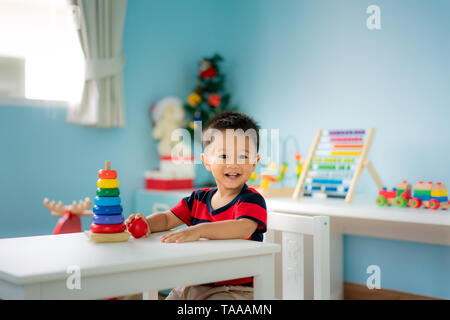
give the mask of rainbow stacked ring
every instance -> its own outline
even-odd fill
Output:
[[[126,231],[126,226],[124,223],[123,209],[121,205],[120,193],[116,170],[111,170],[108,168],[99,170],[98,174],[97,189],[93,210],[94,214],[92,223],[90,227],[92,233],[118,233]]]

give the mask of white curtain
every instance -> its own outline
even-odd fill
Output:
[[[86,61],[86,74],[82,98],[80,103],[69,107],[67,115],[67,121],[88,126],[105,127],[125,127],[124,91],[123,84],[123,70],[125,63],[125,58],[123,53],[122,42],[127,0],[69,0],[73,12],[78,14],[78,32],[80,41]]]

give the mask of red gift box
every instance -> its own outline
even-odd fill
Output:
[[[146,178],[146,189],[153,190],[165,190],[188,189],[193,189],[194,187],[194,180],[192,179],[162,179]]]

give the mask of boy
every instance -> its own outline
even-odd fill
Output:
[[[242,113],[228,111],[219,114],[208,121],[202,134],[204,152],[201,157],[206,169],[211,171],[218,187],[195,190],[190,196],[183,199],[170,210],[145,217],[141,214],[131,215],[126,222],[127,226],[133,218],[144,218],[148,225],[147,237],[151,232],[167,231],[183,224],[189,226],[161,236],[161,242],[178,242],[195,241],[201,238],[212,239],[243,239],[259,241],[263,241],[263,234],[266,230],[267,213],[264,198],[255,190],[248,187],[246,183],[260,158],[258,154],[259,142],[258,126],[253,119]],[[253,299],[253,277],[248,277],[202,285],[174,288],[166,299]]]

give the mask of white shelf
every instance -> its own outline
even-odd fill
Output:
[[[278,198],[266,198],[267,210],[291,213],[297,213],[316,215],[323,215],[348,218],[365,219],[381,221],[386,221],[445,226],[450,226],[450,210],[445,210],[439,209],[435,211],[428,209],[399,208],[395,206],[378,207],[375,202],[376,196],[370,196],[356,195],[352,204],[348,204],[342,199],[335,199],[331,198],[325,199],[320,199],[308,197],[302,197],[296,201],[290,197]]]

